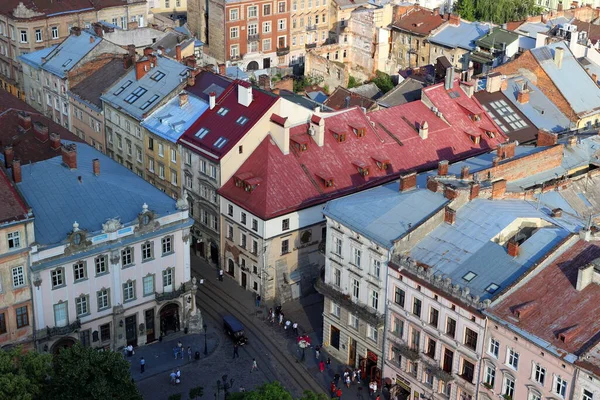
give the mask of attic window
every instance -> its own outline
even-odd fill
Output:
[[[227,141],[227,139],[223,137],[221,137],[215,141],[214,145],[213,146],[219,149],[223,147]]]
[[[129,95],[125,98],[125,102],[132,104],[136,101],[143,95],[148,91],[144,88],[140,87],[138,87]]]
[[[478,275],[471,271],[470,271],[461,278],[465,280],[465,281],[470,282]]]
[[[489,131],[485,131],[486,135],[490,138],[492,139],[495,138],[495,132]]]
[[[333,187],[334,185],[334,178],[331,176],[323,174],[317,174],[318,177],[322,180],[325,187]]]
[[[201,128],[195,135],[197,138],[202,139],[209,133],[209,129],[205,128]]]
[[[217,114],[221,116],[225,116],[228,112],[229,110],[227,108],[223,107],[221,107],[217,113]]]
[[[244,116],[240,116],[236,121],[236,123],[240,125],[244,125],[247,121],[248,123],[249,118],[248,118]]]
[[[352,129],[354,133],[357,137],[364,137],[366,132],[366,129],[363,127],[353,127]]]
[[[151,78],[153,80],[157,82],[161,80],[165,75],[166,74],[160,71],[158,71],[152,75]]]
[[[154,95],[140,107],[140,109],[145,110],[160,97],[158,95]]]
[[[477,122],[481,120],[481,115],[479,114],[470,114],[469,117],[473,122]]]
[[[467,132],[466,133],[471,141],[475,144],[479,144],[480,142],[480,136],[478,135]]]
[[[344,132],[332,130],[332,133],[336,141],[341,143],[342,141],[343,143],[346,139],[346,135]]]
[[[361,176],[365,177],[369,175],[369,167],[366,163],[359,161],[353,161],[352,164],[356,167],[358,172]]]
[[[491,283],[486,289],[487,292],[491,294],[495,293],[499,288],[499,286],[497,284],[493,283]]]
[[[390,160],[386,158],[382,157],[371,157],[375,160],[377,167],[381,170],[386,170],[390,164]]]
[[[114,95],[118,95],[120,94],[128,87],[132,84],[132,82],[131,80],[127,80],[118,90],[114,92]]]
[[[262,179],[257,177],[253,177],[244,181],[244,190],[248,192],[251,192],[256,189],[256,188],[262,181]]]
[[[308,148],[308,138],[305,136],[300,135],[296,135],[291,137],[291,141],[293,142],[294,146],[297,151],[302,152],[306,151]]]

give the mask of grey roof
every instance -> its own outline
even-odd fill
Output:
[[[423,82],[409,77],[401,82],[391,90],[377,100],[380,105],[386,107],[391,107],[422,99],[421,98],[421,91],[427,85]]]
[[[317,107],[319,107],[321,111],[332,111],[334,110],[306,96],[302,96],[290,91],[286,90],[280,90],[280,97],[310,110],[314,110]]]
[[[101,96],[103,91],[126,73],[122,58],[115,58],[99,68],[86,78],[70,89],[70,93],[80,100],[84,102],[91,108],[98,112],[102,112],[102,105]]]
[[[531,52],[536,59],[575,112],[580,115],[585,115],[600,108],[600,90],[576,59],[571,52],[566,42],[557,42],[538,48],[532,49]],[[563,56],[562,67],[559,69],[554,61],[555,48],[560,47],[563,49]]]
[[[70,71],[78,62],[97,46],[101,43],[103,39],[83,29],[79,36],[73,34],[69,36],[54,49],[51,53],[46,56],[46,61],[42,65],[43,69],[54,74],[62,78],[66,77],[66,72]]]
[[[429,37],[428,41],[432,43],[451,48],[461,48],[467,50],[475,50],[475,41],[488,33],[490,29],[489,23],[471,22],[461,20],[460,25],[452,25],[448,24],[435,34]]]
[[[435,193],[425,189],[416,189],[406,192],[398,192],[398,181],[385,185],[336,200],[328,202],[323,212],[327,216],[384,247],[391,248],[394,241],[404,236],[413,228],[425,220],[450,201],[440,193]]]
[[[42,245],[49,245],[63,242],[72,230],[75,221],[79,224],[79,228],[90,233],[100,231],[104,222],[111,218],[119,217],[123,224],[135,223],[144,203],[159,216],[169,215],[177,212],[174,200],[126,168],[88,145],[77,143],[77,169],[71,170],[63,165],[61,156],[22,166],[22,182],[17,185],[27,202],[33,209],[35,216],[35,241]],[[94,176],[92,169],[92,159],[100,159],[100,175]],[[71,142],[63,141],[65,145]]]
[[[58,45],[54,45],[49,47],[33,52],[21,55],[19,58],[23,62],[36,68],[41,68],[43,58],[47,57]]]
[[[469,288],[472,296],[479,296],[482,300],[492,297],[492,293],[486,290],[492,284],[497,285],[499,290],[507,287],[553,247],[581,226],[578,222],[564,218],[554,219],[549,216],[549,210],[543,207],[538,210],[535,203],[519,200],[492,200],[476,199],[462,206],[457,212],[455,225],[442,223],[414,246],[409,255],[416,261],[429,265],[433,270],[433,274],[451,278],[452,282]],[[496,236],[519,219],[542,219],[547,222],[521,245],[519,255],[514,258],[508,255],[505,247],[495,241]],[[464,278],[470,271],[476,276],[469,281]]]
[[[142,120],[144,114],[149,114],[163,99],[171,94],[187,77],[189,68],[167,57],[157,56],[157,64],[152,68],[137,82],[135,67],[130,70],[124,77],[119,80],[102,95],[101,99],[105,102],[120,109],[138,120]],[[134,91],[143,92],[139,98],[131,102],[132,97],[130,97]],[[151,101],[151,105],[146,103]],[[159,79],[158,80],[158,76],[163,76]],[[143,90],[138,91],[139,87]]]
[[[512,104],[517,108],[539,129],[545,129],[551,132],[562,132],[570,128],[570,121],[558,108],[555,104],[546,97],[544,93],[537,88],[534,84],[524,76],[514,77],[509,79],[507,89],[502,91]],[[529,90],[529,103],[521,104],[517,99],[519,91],[526,85]]]
[[[352,92],[356,93],[374,100],[376,100],[382,96],[381,90],[373,83],[368,83],[349,89]]]
[[[524,23],[514,30],[514,32],[527,36],[531,38],[536,39],[538,33],[546,33],[557,25],[561,25],[570,22],[570,19],[565,17],[557,17],[549,20],[545,23],[541,22],[526,22]]]
[[[324,103],[327,99],[328,97],[324,92],[320,91],[312,91],[305,94],[307,95],[310,99],[320,104]]]

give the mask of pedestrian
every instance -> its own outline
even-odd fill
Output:
[[[294,334],[297,338],[298,334],[298,323],[296,322],[294,322],[292,326],[294,331]]]
[[[354,371],[356,370],[352,371],[352,379],[351,377],[352,383],[355,383],[357,379],[356,371]]]
[[[326,368],[329,370],[331,367],[331,359],[328,357],[326,361]]]
[[[321,348],[318,344],[315,348],[315,355],[316,359],[319,359],[320,357],[320,350]]]
[[[360,368],[357,368],[355,372],[356,372],[357,383],[360,384],[361,382],[361,372]]]
[[[185,358],[183,356],[183,345],[181,341],[179,340],[177,344],[179,355],[181,355],[181,359]],[[176,357],[177,359],[177,356]]]
[[[334,381],[336,386],[338,385],[340,378],[340,376],[337,372],[334,376]]]
[[[140,362],[141,373],[144,373],[145,369],[145,361],[144,357],[141,357]]]
[[[270,320],[271,324],[273,324],[275,320],[275,313],[271,308],[270,315]]]
[[[188,346],[187,350],[189,363],[190,362],[192,361],[192,350],[190,346]]]
[[[238,357],[239,359],[239,355],[238,351],[239,347],[237,343],[234,343],[233,352],[233,358],[234,358]]]
[[[256,307],[259,308],[260,306],[261,301],[261,297],[260,294],[257,294],[256,298],[255,302],[256,300]]]
[[[283,323],[284,314],[282,311],[279,315],[279,325],[282,325]]]
[[[127,352],[127,356],[130,357],[134,354],[133,347],[130,343],[126,348]]]
[[[330,385],[331,398],[337,397],[336,396],[336,386],[335,381],[332,381]]]
[[[251,366],[251,371],[250,371],[251,373],[256,370],[257,371],[258,369],[257,362],[255,358],[253,358],[252,367]]]
[[[337,398],[340,399],[341,399],[342,394],[342,390],[339,388],[338,387],[336,394]]]
[[[376,381],[374,379],[373,382],[373,393],[376,394],[378,390],[378,386]]]
[[[170,375],[170,383],[173,385],[175,385],[177,377],[176,372],[175,374],[175,370],[172,370],[171,374]]]
[[[291,330],[291,321],[289,320],[288,319],[285,323],[284,329],[285,329],[288,335]]]
[[[179,350],[177,346],[176,346],[174,347],[173,348],[174,358],[176,359],[178,358]]]
[[[323,373],[325,369],[325,363],[321,360],[319,363],[319,368],[321,373]]]
[[[351,377],[349,373],[346,377],[346,381],[345,381],[347,388],[350,388],[351,381]]]
[[[181,376],[181,372],[179,368],[177,368],[176,371],[176,383],[180,383]]]
[[[222,281],[223,281],[223,276],[224,272],[223,269],[220,269],[219,272],[219,280]]]

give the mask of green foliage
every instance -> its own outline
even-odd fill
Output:
[[[195,399],[204,395],[203,388],[202,386],[198,386],[191,389],[190,388],[189,395],[190,399]]]
[[[328,84],[325,84],[323,87],[324,92],[327,94],[331,93],[330,92],[330,89]]]
[[[378,70],[376,73],[376,76],[372,81],[384,94],[393,89],[394,85],[390,76],[390,75]]]
[[[348,87],[348,89],[356,87],[360,85],[360,84],[357,79],[353,76],[349,76]]]
[[[321,76],[307,75],[309,76],[305,75],[294,81],[294,92],[303,92],[306,86],[315,85],[319,85],[323,82],[324,78]]]
[[[458,0],[453,10],[463,18],[472,21],[476,20],[481,21],[492,22],[496,24],[502,24],[511,21],[518,21],[526,19],[529,15],[537,15],[541,13],[541,8],[535,4],[535,0]]]
[[[51,356],[47,354],[40,354],[36,352],[25,352],[19,347],[6,351],[0,351],[0,399],[25,400],[29,400],[41,397],[47,383],[46,382],[51,372]]]
[[[475,0],[458,0],[455,6],[455,11],[460,17],[470,21],[475,21]]]
[[[274,382],[266,383],[256,388],[255,390],[242,393],[231,393],[227,400],[293,400],[292,396],[279,382],[275,381]],[[323,394],[316,394],[308,390],[305,390],[302,396],[297,400],[328,400],[328,397]]]
[[[173,394],[168,397],[168,400],[181,400],[182,398],[182,394],[180,393],[175,393],[177,394]]]
[[[122,357],[121,353],[109,351],[102,352],[77,344],[70,348],[64,349],[53,359],[53,373],[48,398],[59,400],[99,399],[113,399],[134,400],[142,398],[131,378],[129,363]]]
[[[309,390],[305,390],[303,393],[302,397],[301,397],[297,400],[328,400],[328,396],[322,393],[317,394]]]

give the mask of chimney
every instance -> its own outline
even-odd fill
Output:
[[[423,139],[427,139],[428,137],[428,123],[427,121],[423,121],[420,125],[419,128],[419,132],[418,130],[419,136]]]
[[[563,212],[561,208],[556,208],[552,210],[552,217],[557,218],[563,217],[562,216],[562,212]]]
[[[447,186],[445,186],[444,193],[444,197],[448,199],[449,200],[453,200],[458,197],[458,191],[453,187],[449,185]]]
[[[188,94],[184,92],[183,92],[179,94],[179,103],[180,109],[188,103]]]
[[[278,95],[280,94],[280,88],[276,87],[278,88],[273,88],[272,91],[273,94]]]
[[[135,58],[129,55],[130,54],[127,54],[123,55],[123,68],[126,70],[130,68],[133,64],[135,62]]]
[[[152,47],[145,47],[143,51],[143,55],[146,57],[152,56],[154,51]]]
[[[34,134],[37,140],[38,140],[43,143],[47,141],[49,136],[48,131],[48,127],[40,122],[36,121],[33,125],[34,129]]]
[[[133,57],[136,56],[136,48],[135,44],[131,44],[127,45],[127,50],[129,55]]]
[[[12,146],[11,145],[7,145],[4,149],[5,167],[9,169],[12,164],[14,159],[14,150]]]
[[[492,183],[492,199],[501,199],[503,198],[506,191],[506,187],[507,181],[503,179],[499,180]]]
[[[501,157],[496,156],[494,158],[493,156],[492,163],[492,167],[496,167],[498,166],[501,159],[499,158]]]
[[[447,160],[443,160],[438,162],[438,175],[440,176],[444,176],[448,175],[449,165],[448,161]]]
[[[402,175],[400,176],[399,189],[400,192],[405,192],[412,189],[416,188],[416,181],[417,177],[416,172],[411,172],[413,173]]]
[[[449,25],[452,25],[459,26],[461,21],[460,20],[460,16],[455,14],[450,14],[449,19]]]
[[[22,111],[18,111],[17,114],[18,114],[19,122],[19,126],[26,130],[30,129],[32,125],[31,116],[29,113]]]
[[[22,178],[21,163],[19,159],[14,159],[12,163],[12,171],[13,179],[14,183],[20,183],[22,180]]]
[[[259,87],[264,90],[267,91],[271,90],[271,84],[269,75],[263,74],[259,76]]]
[[[456,211],[447,205],[445,208],[444,218],[444,222],[451,225],[454,225],[456,220]]]
[[[530,98],[530,94],[528,90],[524,89],[520,89],[517,96],[517,101],[521,104],[526,104],[528,103]]]
[[[514,157],[515,153],[516,146],[516,142],[512,142],[504,143],[500,144],[497,148],[497,155],[500,160],[502,160]]]
[[[91,35],[90,35],[89,39],[90,43],[94,43],[95,41],[95,37]]]
[[[72,170],[77,168],[77,153],[76,144],[72,143],[73,144],[63,145],[62,148],[62,161],[68,168]]]
[[[92,26],[93,26],[93,30],[96,36],[101,37],[99,38],[103,37],[103,30],[101,24],[97,23],[93,23]]]
[[[470,200],[472,200],[478,197],[479,197],[480,188],[480,184],[478,183],[472,182],[470,185],[469,201]]]
[[[147,60],[143,60],[135,62],[136,74],[136,80],[139,80],[143,78],[150,69],[151,61],[146,59]]]
[[[216,101],[216,93],[214,92],[210,92],[209,95],[209,106],[210,110],[214,109]]]
[[[474,73],[474,69],[473,67],[469,67],[467,71],[466,77],[466,81],[470,82],[473,78]]]
[[[556,47],[554,53],[554,62],[557,68],[560,69],[562,68],[562,65],[564,53],[564,48],[560,47]]]
[[[572,148],[576,146],[577,142],[577,137],[574,135],[567,137],[567,146],[568,148]]]
[[[440,9],[441,8],[437,7],[432,10],[432,15],[435,16],[439,16],[440,14]]]
[[[226,65],[224,64],[218,64],[218,67],[219,75],[225,76],[226,74]]]
[[[252,88],[251,84],[247,82],[242,81],[238,83],[238,103],[246,107],[249,107],[252,102],[253,98]]]
[[[558,140],[558,136],[556,133],[552,133],[544,129],[538,131],[538,133],[536,145],[538,147],[547,146],[551,146],[556,145]]]
[[[99,176],[100,172],[100,160],[96,158],[92,160],[93,168],[93,173],[95,176]]]
[[[595,270],[598,263],[598,259],[594,259],[591,263],[586,264],[578,269],[578,273],[576,285],[576,290],[580,291],[586,288],[589,284],[594,283],[598,283],[598,276]]]
[[[519,243],[513,238],[508,241],[507,247],[507,251],[509,256],[514,257],[518,256],[519,252]]]
[[[429,191],[436,193],[438,189],[439,184],[438,183],[434,176],[429,176],[427,179],[427,183],[426,186]]]
[[[454,76],[454,71],[453,67],[449,67],[446,69],[445,84],[445,90],[450,90],[453,88]]]
[[[319,147],[323,147],[324,143],[325,129],[325,122],[323,118],[315,114],[313,114],[311,118],[311,127],[314,131],[315,139],[316,142]]]
[[[187,78],[187,86],[195,86],[195,78],[194,74],[190,72],[190,73]]]
[[[473,82],[469,82],[463,81],[464,82],[460,82],[460,87],[467,96],[468,98],[472,98],[474,94],[475,90],[475,86]]]
[[[177,44],[175,48],[176,52],[176,60],[180,62],[182,59],[182,52],[181,45],[179,44]]]
[[[461,179],[465,180],[468,179],[469,173],[469,166],[463,166],[461,169]]]
[[[51,133],[50,136],[50,146],[53,150],[57,150],[61,148],[61,142],[60,135],[56,133]]]
[[[197,63],[195,57],[191,56],[184,58],[184,64],[188,67],[194,69],[195,71],[197,67]]]
[[[508,88],[508,79],[502,79],[500,86],[500,90],[502,91],[506,91]]]
[[[81,28],[77,27],[72,27],[70,31],[71,34],[75,36],[80,36],[81,34]]]

